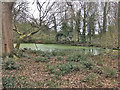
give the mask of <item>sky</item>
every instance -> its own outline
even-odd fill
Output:
[[[27,0],[29,3],[30,11],[31,15],[32,13],[34,17],[37,18],[39,17],[39,12],[37,10],[36,3],[33,4],[34,0]],[[58,29],[59,32],[60,30],[60,26],[59,25],[57,29]],[[40,0],[40,2],[44,2],[46,0]],[[97,34],[99,32],[94,32]],[[50,1],[51,1],[52,0],[50,0]],[[76,7],[77,7],[77,6],[76,5]],[[43,6],[43,8],[44,8],[44,7]]]
[[[30,3],[29,5],[31,10],[30,10],[30,13],[32,13],[34,15],[35,18],[39,17],[39,14],[37,10],[36,3],[33,4],[33,3],[35,0],[25,0],[28,1]],[[55,0],[39,0],[40,2],[45,2],[46,1],[54,2]],[[60,1],[60,0],[57,0],[57,1]],[[45,8],[44,6],[43,8]],[[64,1],[64,0],[63,1]],[[45,6],[45,5],[44,5]]]
[[[34,15],[35,18],[39,17],[39,12],[38,14],[37,8],[35,4],[35,2],[33,5],[34,0],[27,0],[30,4],[29,5],[30,9],[30,13]]]
[[[34,18],[38,18],[39,16],[39,12],[37,10],[36,3],[32,3],[36,0],[25,0],[29,2],[30,12],[32,15],[33,13]],[[46,0],[39,0],[40,2],[44,2]],[[50,2],[56,1],[54,0],[50,0]],[[98,24],[96,27],[98,28]],[[64,1],[66,0],[61,0],[63,1]],[[96,34],[98,33],[96,32],[95,32]],[[56,0],[59,1],[60,1],[60,0]],[[76,0],[72,0],[74,1]],[[59,27],[58,29],[60,29]],[[90,0],[90,1],[91,1],[92,0]],[[95,1],[96,0],[94,0],[94,1]],[[112,1],[113,0],[111,0],[111,1]],[[76,4],[76,6],[77,6],[77,5]],[[43,8],[44,8],[44,7],[43,6]]]

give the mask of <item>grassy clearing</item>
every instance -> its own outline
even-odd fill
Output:
[[[7,88],[7,87],[32,88],[50,88],[48,87],[55,88],[63,88],[70,87],[79,88],[100,87],[104,87],[102,88],[108,87],[106,88],[118,87],[117,84],[118,83],[117,80],[117,58],[118,57],[114,56],[114,60],[111,58],[104,55],[97,55],[97,56],[78,54],[79,53],[69,54],[64,52],[58,51],[47,52],[31,50],[29,49],[23,49],[25,50],[15,51],[15,52],[18,57],[22,57],[17,60],[13,60],[13,58],[4,58],[3,65],[3,76],[2,78],[3,86]],[[107,68],[106,66],[107,64]],[[113,68],[114,66],[114,70]]]

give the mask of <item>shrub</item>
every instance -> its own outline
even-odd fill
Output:
[[[104,67],[103,73],[104,73],[106,77],[114,77],[116,73],[115,74],[115,70],[111,69],[108,67]]]
[[[13,70],[18,68],[18,66],[13,60],[9,60],[5,62],[4,67],[6,70]]]
[[[35,60],[37,62],[48,62],[49,61],[48,58],[44,57],[36,57]]]

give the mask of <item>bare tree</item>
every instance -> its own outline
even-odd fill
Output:
[[[44,25],[45,25],[45,23],[47,20],[48,14],[54,5],[55,3],[54,1],[51,5],[50,2],[46,1],[41,4],[41,2],[37,0],[35,0],[34,3],[36,3],[37,9],[39,12],[39,17],[37,20],[33,15],[29,15],[28,12],[28,7],[27,9],[28,3],[26,2],[17,3],[17,9],[15,10],[13,11],[16,12],[16,10],[17,10],[17,14],[13,14],[15,15],[14,18],[15,16],[14,21],[14,28],[13,30],[18,33],[19,37],[19,40],[18,38],[16,48],[19,49],[20,45],[20,44],[22,41],[24,39],[33,35],[42,30]],[[30,28],[26,30],[23,31],[25,32],[21,32],[21,30],[19,30],[16,24],[18,22],[21,23],[25,21],[27,21],[31,24],[31,28]],[[44,8],[43,10],[43,5],[45,5],[46,4],[45,10]],[[29,31],[31,32],[26,32]],[[17,22],[15,22],[16,20]]]

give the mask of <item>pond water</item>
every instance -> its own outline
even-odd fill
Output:
[[[22,43],[20,46],[21,49],[26,48],[32,48],[30,49],[34,50],[49,51],[50,51],[50,52],[55,50],[56,52],[57,50],[62,51],[68,52],[71,53],[69,52],[74,53],[79,53],[88,54],[97,55],[101,53],[105,52],[105,49],[93,47],[89,47],[75,46],[64,45],[52,44],[40,44],[26,43]],[[16,45],[15,43],[14,46]]]

